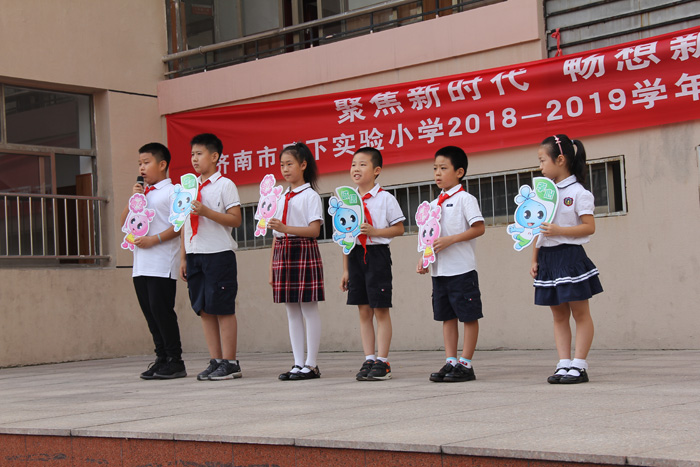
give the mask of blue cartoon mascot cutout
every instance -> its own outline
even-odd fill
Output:
[[[191,211],[192,202],[197,199],[198,185],[197,177],[193,174],[186,174],[181,177],[181,184],[174,185],[174,190],[171,196],[172,202],[170,212],[169,221],[174,227],[176,232],[180,231]]]
[[[363,221],[363,210],[360,197],[356,190],[350,187],[340,187],[336,189],[338,196],[330,197],[328,212],[332,216],[334,232],[332,237],[334,242],[343,247],[343,253],[347,255],[355,246],[357,242],[357,238],[360,233],[360,227]]]
[[[533,188],[527,185],[521,186],[518,194],[514,199],[517,206],[514,217],[515,223],[508,225],[507,232],[515,242],[513,246],[516,251],[520,251],[530,245],[541,232],[540,228],[544,222],[551,222],[556,211],[558,196],[558,190],[556,186],[550,179],[543,177],[534,177],[533,182]]]

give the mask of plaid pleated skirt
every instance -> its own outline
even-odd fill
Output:
[[[598,270],[594,264],[587,256],[582,245],[562,244],[557,246],[540,248],[538,255],[538,273],[533,284],[535,288],[535,305],[554,306],[568,302],[586,300],[603,291]]]
[[[274,246],[272,265],[273,279],[273,298],[275,303],[292,303],[322,301],[325,299],[322,261],[316,239],[304,237],[286,236],[288,237],[277,237]]]

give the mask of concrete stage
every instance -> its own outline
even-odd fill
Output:
[[[393,380],[378,382],[358,382],[353,379],[362,362],[361,353],[324,353],[320,355],[321,380],[278,382],[277,375],[292,366],[291,354],[241,354],[242,379],[217,382],[198,382],[194,376],[208,364],[206,354],[185,354],[189,377],[171,381],[142,381],[138,376],[152,359],[144,356],[5,369],[0,370],[0,466],[296,466],[511,466],[524,467],[584,464],[597,465],[700,466],[700,351],[593,351],[589,358],[591,383],[567,386],[545,383],[557,360],[555,351],[478,351],[474,360],[477,382],[432,384],[427,375],[443,366],[443,352],[393,352],[391,357]]]

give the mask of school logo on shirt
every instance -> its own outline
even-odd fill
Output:
[[[570,197],[566,197],[563,201],[564,205],[567,206],[567,207],[572,205],[574,200]]]

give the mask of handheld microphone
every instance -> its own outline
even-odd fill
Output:
[[[143,186],[144,186],[144,179],[141,175],[137,176],[137,183]]]

